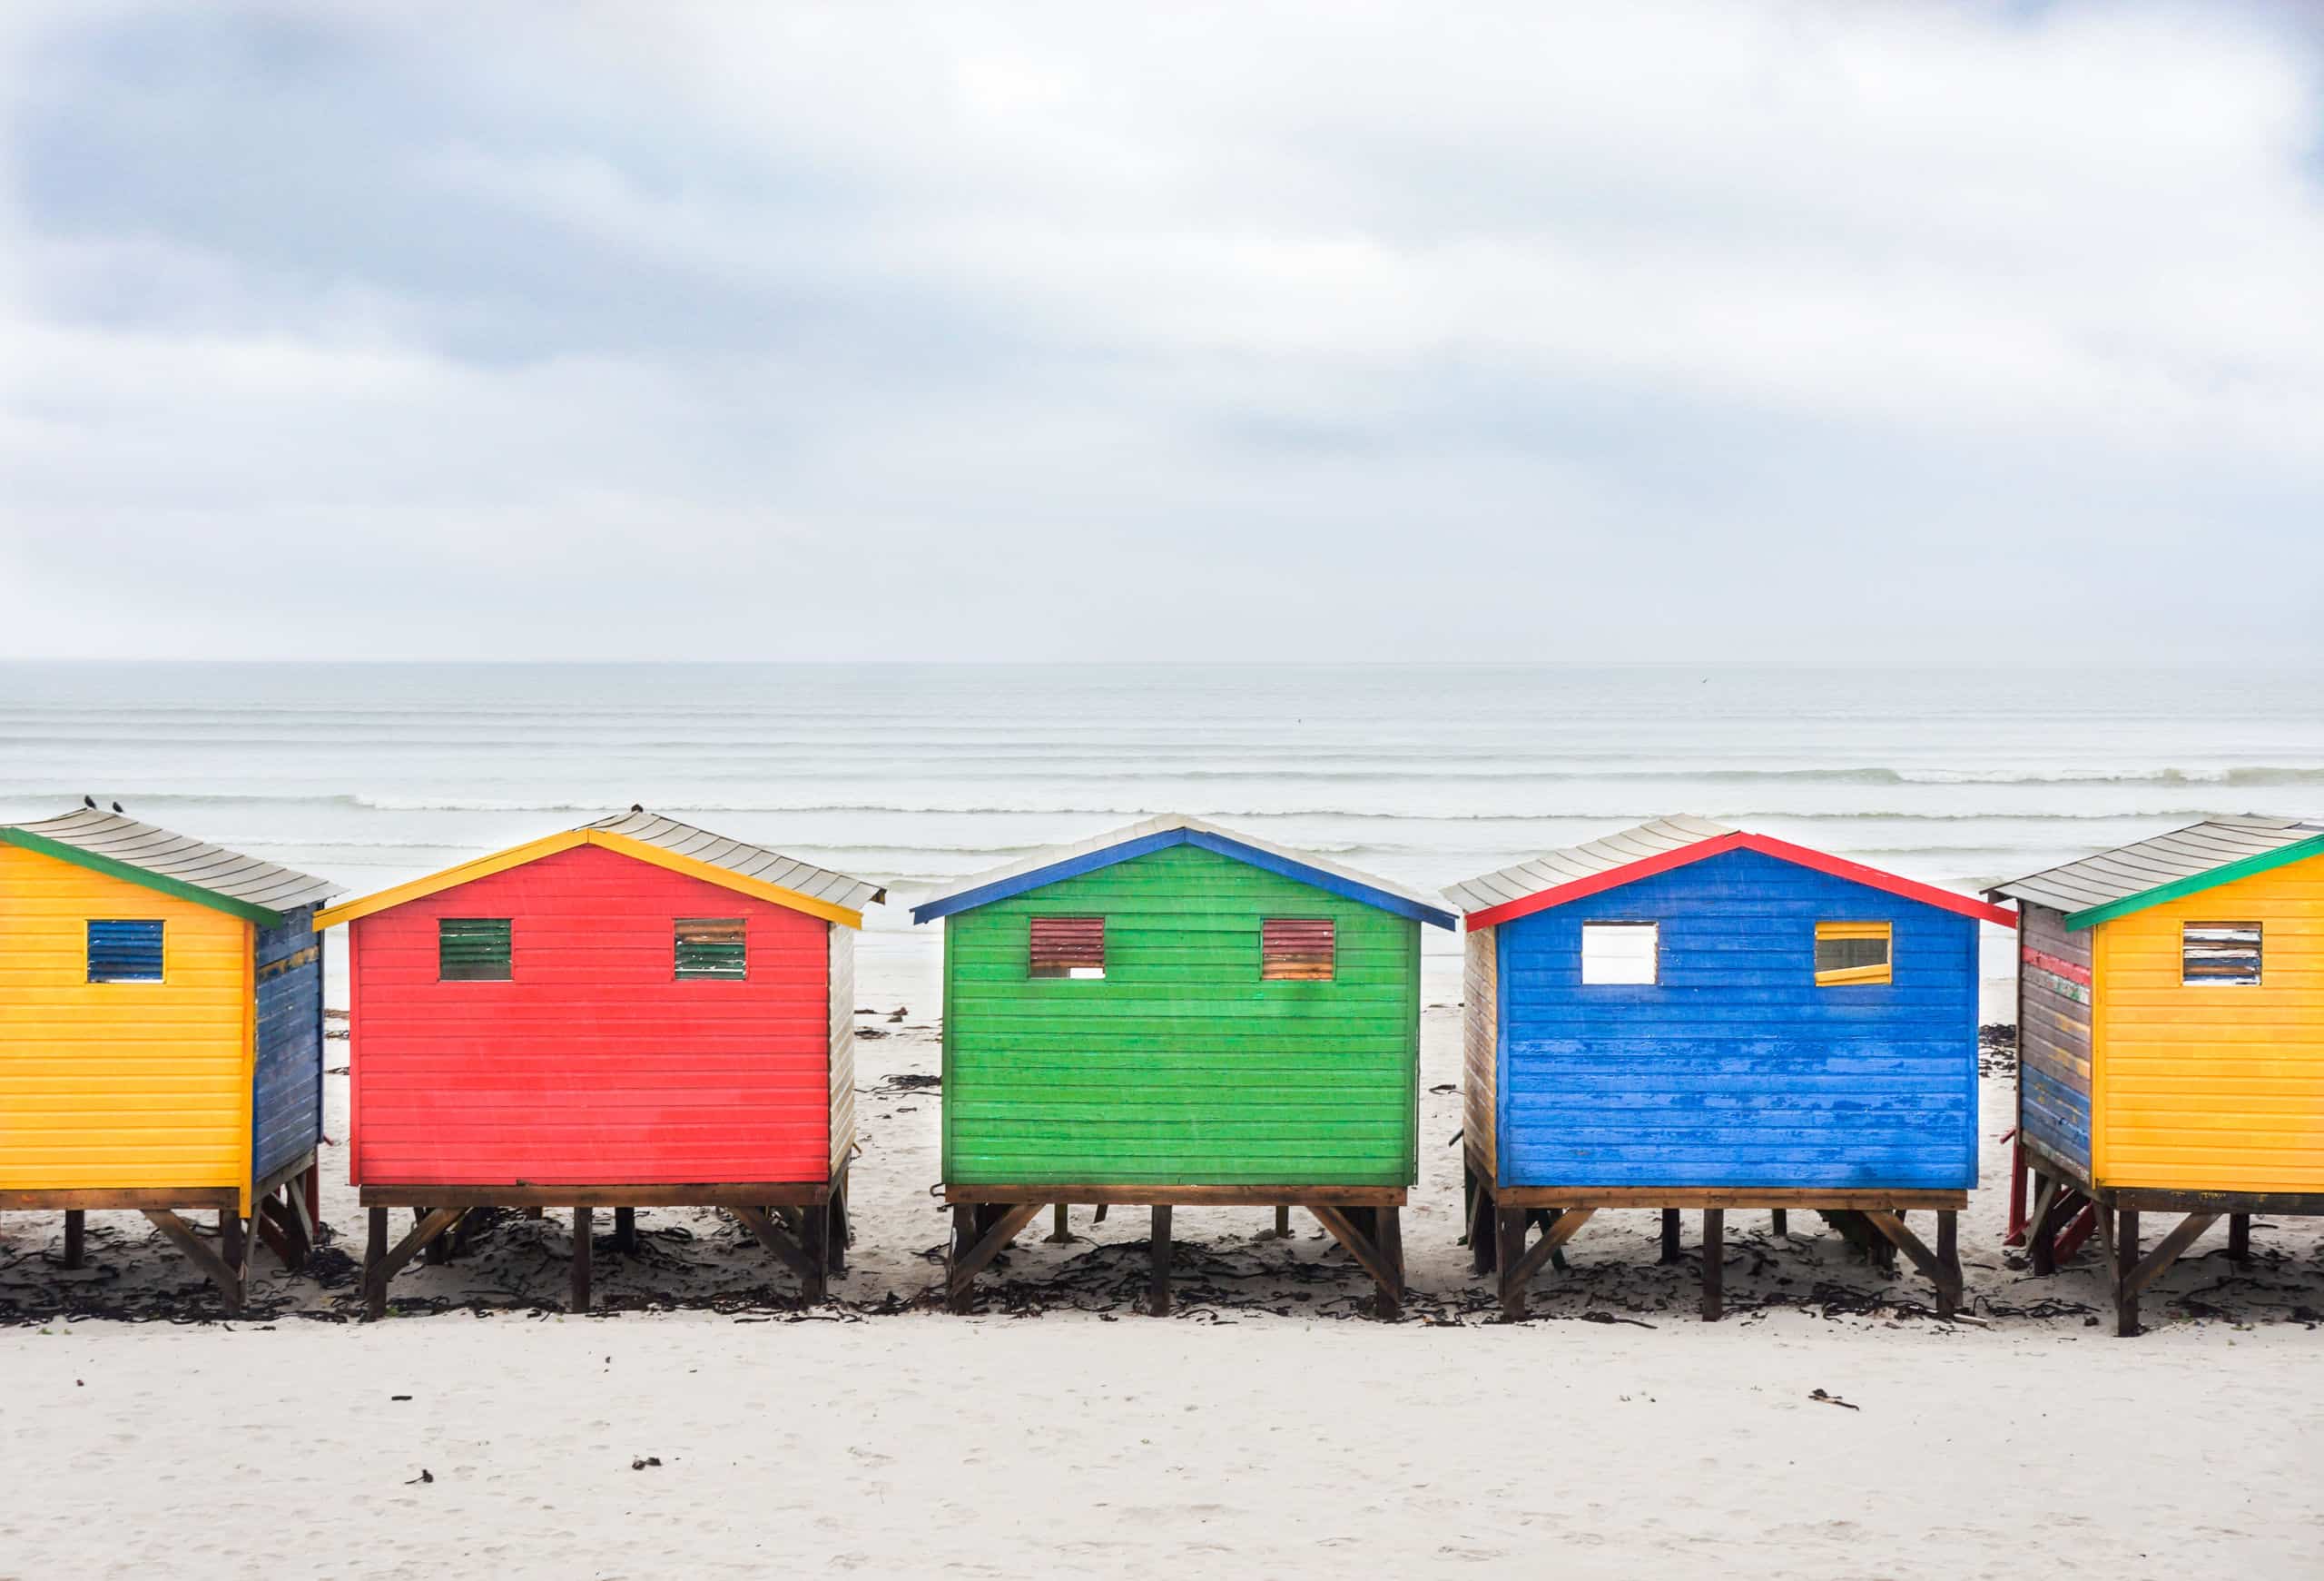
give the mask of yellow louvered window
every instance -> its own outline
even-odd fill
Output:
[[[1821,922],[1816,926],[1815,973],[1818,987],[1888,984],[1893,981],[1892,924],[1885,922]]]

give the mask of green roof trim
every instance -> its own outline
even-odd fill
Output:
[[[2180,879],[2064,916],[2064,927],[2078,930],[2313,857],[2324,856],[2324,835],[2318,835]]]
[[[283,914],[32,833],[20,827],[0,826],[0,843],[12,845],[54,859],[245,919],[268,928],[278,927],[286,920]]]

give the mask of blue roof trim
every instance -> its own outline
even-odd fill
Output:
[[[1076,856],[912,908],[912,921],[917,924],[975,908],[1179,845],[1189,844],[1382,910],[1449,929],[1455,925],[1452,914],[1329,872],[1206,833],[1181,828],[1166,831]]]

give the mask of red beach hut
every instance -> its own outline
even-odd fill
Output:
[[[587,1308],[593,1209],[614,1208],[617,1245],[629,1245],[636,1208],[699,1204],[730,1210],[820,1299],[828,1270],[844,1267],[846,1164],[853,1143],[852,936],[879,887],[636,809],[323,911],[317,925],[349,924],[352,1180],[370,1217],[365,1297],[372,1317],[383,1315],[388,1279],[476,1207],[574,1210],[573,1306]],[[388,1212],[399,1206],[419,1210],[419,1223],[390,1247]]]

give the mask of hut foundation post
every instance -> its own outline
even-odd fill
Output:
[[[64,1216],[64,1268],[76,1270],[84,1266],[84,1257],[85,1211],[81,1210],[66,1210]]]
[[[1936,1274],[1936,1310],[1939,1319],[1949,1321],[1955,1317],[1963,1286],[1963,1274],[1957,1249],[1957,1211],[1941,1209],[1937,1213]]]
[[[2233,1213],[2229,1216],[2229,1240],[2228,1254],[2231,1261],[2240,1264],[2250,1261],[2250,1231],[2251,1216],[2248,1213]],[[78,1266],[69,1262],[67,1266]]]
[[[542,1220],[545,1216],[545,1209],[537,1205],[524,1208],[524,1216],[527,1220]]]
[[[1664,1264],[1675,1264],[1682,1260],[1680,1246],[1680,1210],[1674,1209],[1661,1210],[1659,1261]]]
[[[1274,1235],[1278,1239],[1288,1239],[1292,1233],[1290,1220],[1291,1210],[1288,1205],[1279,1205],[1275,1209]]]
[[[2036,1170],[2034,1173],[2034,1205],[2028,1237],[2032,1271],[2038,1276],[2046,1276],[2055,1271],[2057,1206],[2063,1193],[2058,1180]]]
[[[1061,1245],[1069,1243],[1071,1240],[1068,1220],[1068,1207],[1064,1201],[1053,1205],[1053,1221],[1051,1233],[1044,1238],[1045,1243]]]
[[[2138,1316],[2139,1288],[2133,1278],[2139,1262],[2140,1211],[2126,1209],[2116,1212],[2112,1251],[2118,1337],[2134,1337],[2140,1330]]]
[[[235,1209],[224,1209],[220,1210],[219,1226],[220,1256],[225,1266],[240,1279],[246,1271],[247,1256],[246,1246],[247,1239],[243,1221]]]
[[[591,1268],[594,1211],[592,1207],[585,1205],[574,1209],[570,1308],[576,1312],[587,1312],[591,1306]]]
[[[614,1250],[625,1256],[634,1255],[637,1247],[635,1225],[635,1209],[632,1207],[616,1207],[614,1211]]]
[[[1724,1212],[1721,1209],[1705,1209],[1703,1214],[1701,1316],[1705,1321],[1718,1321],[1723,1314]]]
[[[389,1209],[375,1206],[368,1210],[368,1240],[364,1268],[366,1316],[374,1321],[382,1319],[385,1313],[386,1271],[385,1264],[388,1250]]]
[[[1528,1216],[1523,1209],[1496,1208],[1493,1214],[1502,1320],[1512,1322],[1522,1320],[1526,1312],[1526,1295],[1521,1272]]]
[[[1500,1266],[1499,1250],[1493,1193],[1480,1179],[1470,1202],[1467,1230],[1473,1273],[1481,1276],[1493,1273]]]
[[[438,1236],[430,1240],[424,1248],[424,1261],[429,1266],[446,1266],[450,1262],[453,1250],[450,1237]],[[419,1207],[412,1210],[415,1227],[423,1223],[431,1210],[424,1207]]]
[[[1787,1237],[1787,1210],[1783,1209],[1771,1210],[1771,1229],[1774,1235],[1779,1238]]]
[[[800,1229],[802,1246],[807,1267],[803,1277],[803,1300],[809,1305],[821,1304],[827,1297],[830,1265],[831,1224],[827,1204],[813,1204],[803,1209]]]
[[[1377,1211],[1375,1243],[1382,1260],[1394,1275],[1394,1283],[1380,1282],[1375,1301],[1375,1315],[1381,1321],[1399,1321],[1404,1280],[1404,1263],[1401,1237],[1401,1209],[1395,1206],[1383,1206]]]
[[[847,1251],[852,1239],[847,1200],[847,1171],[843,1168],[832,1183],[828,1211],[831,1228],[829,1233],[829,1268],[834,1276],[844,1277],[848,1271]]]
[[[972,1274],[969,1267],[969,1259],[979,1240],[977,1230],[978,1216],[975,1205],[963,1203],[952,1207],[951,1275],[949,1292],[949,1306],[954,1313],[968,1313],[972,1308],[972,1279],[962,1277],[965,1272]]]
[[[1167,1315],[1171,1305],[1170,1270],[1172,1207],[1167,1203],[1153,1206],[1150,1252],[1149,1314],[1157,1318]]]

